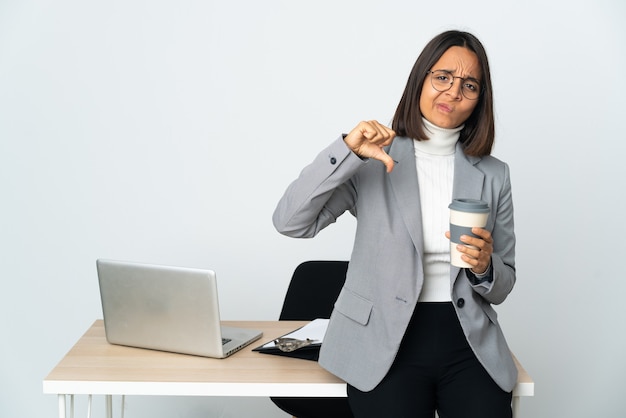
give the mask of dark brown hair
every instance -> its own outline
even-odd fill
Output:
[[[392,126],[397,135],[422,140],[427,139],[423,127],[422,115],[419,104],[421,94],[427,73],[432,67],[450,47],[457,46],[467,48],[476,54],[482,71],[481,84],[481,94],[474,110],[470,116],[465,122],[459,138],[460,142],[464,144],[464,150],[467,155],[478,156],[490,155],[493,146],[495,133],[494,122],[492,86],[488,61],[484,47],[478,39],[470,33],[452,30],[442,33],[431,40],[426,46],[417,59],[410,74],[402,97],[397,108],[393,119]]]

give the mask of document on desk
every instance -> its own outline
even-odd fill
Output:
[[[268,342],[252,350],[263,353],[294,357],[311,360],[317,360],[319,356],[319,350],[323,341],[326,330],[328,325],[329,319],[317,318],[306,325],[291,332],[277,339]],[[302,347],[297,348],[290,351],[285,351],[279,347],[281,340],[286,341],[291,340],[304,343]]]

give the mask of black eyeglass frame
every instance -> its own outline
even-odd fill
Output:
[[[476,78],[470,77],[465,78],[458,76],[453,76],[451,72],[444,70],[429,70],[425,73],[430,74],[430,78],[431,86],[436,90],[440,92],[445,92],[451,89],[453,85],[455,79],[460,79],[462,84],[461,85],[461,93],[466,99],[471,100],[476,100],[480,99],[481,95],[482,95],[484,90],[481,84]],[[450,83],[449,87],[444,90],[440,90],[434,85],[433,80],[433,75],[437,72],[442,72],[448,74],[452,81]],[[477,98],[470,98],[465,95],[463,87],[463,83],[467,80],[471,80],[477,83],[480,89]]]

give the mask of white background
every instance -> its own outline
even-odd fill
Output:
[[[624,246],[624,124],[626,88],[626,5],[621,0],[495,1],[282,1],[0,0],[0,417],[56,417],[56,396],[42,394],[42,379],[101,313],[94,260],[101,257],[216,269],[224,319],[276,319],[292,270],[305,259],[349,259],[355,221],[348,214],[313,240],[295,240],[280,236],[271,225],[271,214],[285,187],[320,150],[363,118],[390,122],[414,61],[426,42],[444,29],[467,29],[481,38],[489,54],[495,91],[497,141],[494,154],[511,165],[516,214],[518,283],[508,300],[497,308],[510,345],[536,382],[536,397],[522,399],[524,417],[577,418],[626,416],[623,381],[626,373]],[[126,405],[126,417],[285,417],[266,399],[154,398],[130,397]],[[95,399],[96,417],[101,415],[102,399]],[[84,400],[78,399],[81,417]]]

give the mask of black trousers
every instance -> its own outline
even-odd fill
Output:
[[[348,384],[348,400],[356,418],[433,418],[436,410],[440,418],[512,418],[511,394],[502,390],[493,380],[478,361],[466,340],[453,306],[448,301],[439,303],[419,303],[412,318],[393,366],[380,384],[371,392],[362,392]]]

